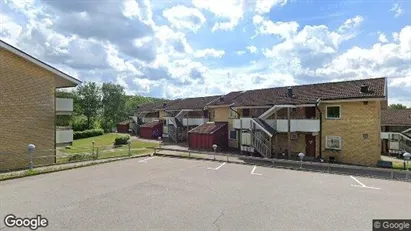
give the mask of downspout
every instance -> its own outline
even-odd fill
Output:
[[[320,102],[321,104],[321,99],[319,98],[316,103],[315,106],[319,113],[320,125],[319,138],[320,136],[319,149],[319,158],[322,159],[322,113],[319,107]]]
[[[241,151],[241,142],[242,126],[242,121],[240,120],[240,131],[238,135],[238,146],[240,149]],[[237,114],[237,117],[240,119],[240,113],[233,109],[232,106],[229,106],[229,109]]]

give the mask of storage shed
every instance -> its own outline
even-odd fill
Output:
[[[117,124],[117,132],[120,133],[129,133],[129,129],[130,119],[123,121]]]
[[[189,148],[195,149],[199,149],[208,150],[212,151],[212,145],[217,144],[219,150],[224,149],[228,147],[228,123],[224,122],[208,122],[195,128],[189,131],[189,137],[188,142]]]
[[[140,138],[151,139],[156,139],[161,136],[162,136],[163,132],[163,121],[161,120],[154,120],[156,121],[149,122],[144,124],[140,126],[139,130],[139,134]]]

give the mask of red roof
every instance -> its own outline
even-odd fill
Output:
[[[140,126],[141,127],[146,127],[151,128],[156,127],[154,126],[164,123],[160,120],[155,120],[157,121],[148,122]]]
[[[222,128],[228,124],[225,122],[208,122],[195,128],[189,131],[189,133],[202,134],[211,134]]]

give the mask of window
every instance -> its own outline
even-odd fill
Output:
[[[237,140],[237,131],[230,131],[229,138],[233,140]]]
[[[250,109],[244,109],[242,110],[243,116],[244,117],[249,117],[250,115]]]
[[[326,109],[326,118],[329,119],[340,119],[341,117],[341,110],[340,106],[327,106]]]
[[[326,148],[328,149],[341,150],[341,137],[337,136],[326,136]]]

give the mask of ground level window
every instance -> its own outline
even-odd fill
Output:
[[[230,132],[229,136],[230,134],[229,138],[235,140],[237,140],[237,131],[230,131]]]
[[[326,148],[328,149],[341,150],[341,137],[337,136],[326,136]]]

